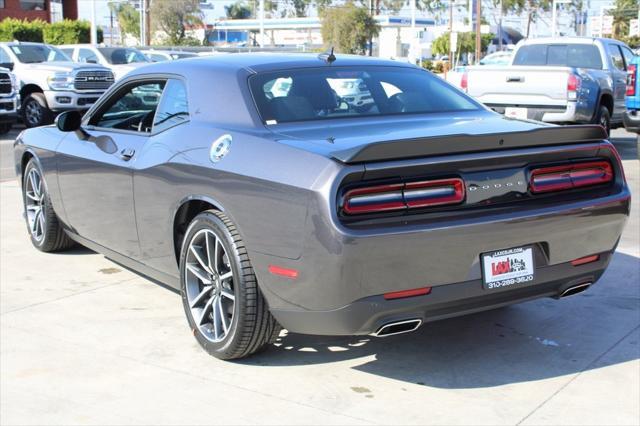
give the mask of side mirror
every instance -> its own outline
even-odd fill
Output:
[[[82,116],[79,111],[74,110],[64,112],[57,116],[55,123],[58,129],[63,132],[69,132],[79,130],[81,126]]]

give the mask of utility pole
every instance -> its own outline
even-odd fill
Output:
[[[151,45],[151,33],[150,16],[150,12],[151,0],[145,0],[145,9],[144,13],[145,21],[144,28],[145,26],[145,41],[147,45]]]
[[[480,59],[481,51],[481,0],[477,0],[476,5],[476,39],[475,56],[476,54],[475,61],[477,65]]]
[[[500,0],[499,5],[500,10],[499,11],[499,27],[498,31],[499,43],[499,51],[502,51],[503,45],[502,41],[503,37],[502,30],[503,8],[503,0]]]
[[[449,70],[452,70],[453,66],[453,53],[451,47],[451,36],[453,32],[453,1],[455,0],[449,0],[449,39],[450,37],[449,44]],[[446,71],[445,73],[445,79],[446,77]]]
[[[98,40],[97,35],[96,12],[96,0],[92,0],[91,3],[91,44],[97,44]]]
[[[141,46],[145,46],[144,35],[145,37],[144,28],[144,0],[139,0],[139,21],[140,35],[140,39],[139,41]]]
[[[260,47],[264,47],[264,21],[265,17],[264,0],[260,0],[259,6],[260,20]]]

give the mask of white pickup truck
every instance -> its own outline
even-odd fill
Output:
[[[626,86],[627,66],[634,55],[627,45],[617,40],[601,38],[569,37],[527,39],[518,44],[510,66],[506,67],[479,66],[469,67],[461,83],[463,90],[487,106],[498,112],[517,119],[530,119],[554,123],[599,123],[609,132],[610,127],[622,124]]]
[[[75,63],[61,51],[53,46],[40,43],[12,42],[1,42],[0,47],[0,66],[10,69],[16,77],[21,104],[20,110],[24,124],[28,127],[35,127],[51,123],[58,113],[67,110],[88,110],[98,99],[114,82],[113,72],[99,64],[85,64]]]

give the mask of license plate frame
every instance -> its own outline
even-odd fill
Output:
[[[482,272],[482,282],[484,290],[494,290],[507,287],[522,285],[533,282],[535,278],[535,263],[533,246],[523,246],[506,249],[498,250],[481,254],[480,261]]]
[[[506,107],[505,110],[505,116],[511,118],[524,120],[528,119],[528,108],[518,107]]]

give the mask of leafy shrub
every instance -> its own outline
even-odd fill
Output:
[[[427,69],[425,70],[433,71],[434,67],[433,61],[428,59],[423,59],[421,63],[422,68]]]
[[[44,27],[43,34],[44,42],[55,45],[66,44],[71,44],[90,43],[91,37],[91,24],[87,21],[78,21],[65,19],[65,20],[45,25]],[[102,30],[98,27],[98,42],[102,42]]]
[[[0,41],[12,41],[16,40],[30,42],[43,42],[43,30],[47,23],[41,20],[28,21],[11,18],[4,18],[0,23]]]

